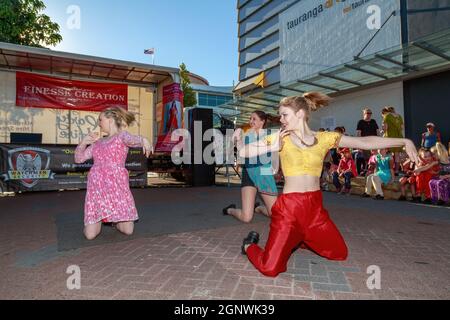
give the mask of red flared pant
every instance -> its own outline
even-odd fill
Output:
[[[343,238],[333,222],[330,219],[327,211],[323,208],[321,191],[298,193],[281,194],[272,208],[272,213],[270,229],[268,240],[264,249],[254,244],[250,245],[247,250],[247,255],[251,263],[264,275],[274,277],[281,273],[286,271],[288,260],[294,248],[299,245],[310,249],[319,255],[331,260],[346,260],[348,253],[347,247]]]
[[[419,173],[416,177],[416,195],[420,196],[423,192],[424,194],[427,199],[431,199],[431,190],[429,184],[434,175],[428,171],[426,171]]]

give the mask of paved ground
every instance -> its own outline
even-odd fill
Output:
[[[391,201],[376,201],[355,196],[343,196],[325,192],[325,204],[349,246],[349,259],[344,262],[327,261],[305,250],[296,251],[290,260],[288,270],[274,279],[261,276],[240,252],[241,239],[251,230],[256,230],[262,234],[261,244],[266,242],[269,220],[261,218],[250,224],[236,224],[201,230],[147,237],[80,248],[75,250],[58,252],[56,216],[66,210],[79,213],[81,222],[84,191],[23,194],[0,199],[0,299],[450,299],[450,209]],[[234,198],[239,200],[240,188],[213,187],[198,188],[133,189],[142,219],[151,204],[172,203],[170,209],[150,213],[170,220],[170,210],[183,210],[197,201],[209,201],[214,214],[221,214],[216,209]],[[80,266],[81,273],[81,290],[67,289],[67,268],[72,265]],[[368,266],[378,266],[381,273],[381,289],[369,289],[366,283],[371,274],[367,274]]]

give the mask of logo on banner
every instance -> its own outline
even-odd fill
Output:
[[[7,174],[4,174],[5,181],[12,180],[20,180],[21,184],[28,188],[31,188],[37,184],[40,179],[54,179],[55,172],[53,173],[49,170],[50,160],[50,151],[45,149],[29,147],[24,147],[13,149],[8,151],[8,162],[9,166]]]

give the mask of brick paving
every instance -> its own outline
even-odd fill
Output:
[[[287,271],[274,279],[260,275],[240,252],[241,240],[251,229],[260,232],[262,245],[267,239],[269,219],[260,218],[249,224],[238,224],[194,231],[145,237],[126,241],[83,247],[70,251],[58,251],[55,216],[63,210],[77,212],[82,207],[84,191],[24,194],[0,198],[0,299],[260,299],[264,300],[343,299],[450,299],[450,209],[391,201],[376,201],[355,196],[343,196],[332,193],[324,193],[325,204],[337,226],[341,230],[349,248],[349,258],[342,262],[328,261],[306,250],[297,250],[290,259]],[[169,189],[133,189],[138,209],[151,207],[151,201],[175,201],[179,192],[189,199],[206,188]],[[240,188],[213,187],[208,189],[208,201],[221,208],[231,198],[239,199]],[[70,265],[78,265],[81,271],[81,290],[68,290],[66,283],[69,276],[66,271]],[[381,289],[370,290],[366,284],[368,278],[367,267],[377,265],[381,271]],[[167,220],[170,212],[154,212]],[[188,204],[180,202],[178,211]]]

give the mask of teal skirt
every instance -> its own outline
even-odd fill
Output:
[[[242,172],[242,187],[248,186],[252,186],[256,188],[260,194],[266,194],[275,196],[278,195],[278,192],[274,176],[271,172],[271,168],[264,167],[260,166],[244,166]]]

